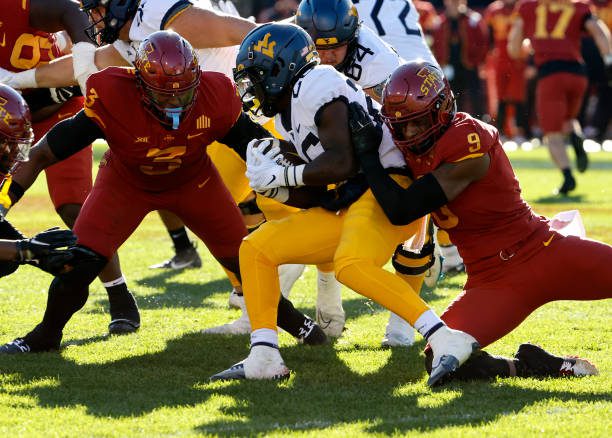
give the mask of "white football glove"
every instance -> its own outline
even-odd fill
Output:
[[[34,69],[27,70],[20,72],[12,72],[6,69],[0,68],[0,83],[4,84],[16,89],[36,88],[37,85],[35,75],[36,70]]]
[[[270,189],[263,192],[257,192],[258,194],[277,201],[281,203],[286,202],[289,198],[289,189],[286,187],[275,187],[277,188]]]

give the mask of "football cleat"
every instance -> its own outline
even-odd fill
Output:
[[[140,322],[135,320],[128,319],[122,318],[114,319],[109,323],[108,329],[110,335],[121,335],[133,333],[137,331],[140,326]]]
[[[589,163],[588,157],[583,145],[584,139],[582,136],[578,135],[574,132],[570,132],[570,141],[575,152],[576,166],[577,170],[581,173],[585,172],[587,170]]]
[[[587,376],[600,374],[597,367],[586,359],[571,356],[567,357],[559,357],[549,353],[537,345],[526,343],[520,345],[515,357],[518,361],[517,368],[523,376],[542,377]]]
[[[414,344],[415,336],[414,328],[407,322],[393,312],[391,312],[386,328],[386,331],[382,341],[382,347],[409,347]]]
[[[316,321],[327,336],[334,337],[341,337],[345,324],[345,313],[342,305],[341,288],[341,284],[337,281],[332,273],[325,273],[318,271],[318,289],[316,311]]]
[[[465,266],[456,246],[455,245],[445,246],[440,246],[440,251],[442,258],[442,273],[457,273],[465,271]]]
[[[568,196],[569,192],[575,190],[576,186],[576,181],[573,176],[568,177],[564,178],[563,184],[555,191],[555,194],[563,196]]]
[[[18,338],[1,346],[0,347],[0,354],[16,354],[29,353],[31,352],[31,348],[26,342],[23,338]]]
[[[327,343],[328,339],[326,334],[322,328],[317,324],[312,321],[313,325],[307,334],[299,339],[303,344],[308,345],[322,345]]]
[[[180,270],[188,268],[200,268],[202,265],[201,259],[194,244],[188,248],[183,250],[177,251],[173,257],[163,262],[149,266],[150,269],[163,269]]]
[[[454,371],[461,365],[468,360],[472,353],[478,349],[479,345],[475,338],[468,334],[461,331],[451,329],[444,325],[431,335],[428,340],[433,352],[432,369],[427,384],[433,386],[441,382],[441,379]]]
[[[241,292],[239,293],[237,289],[235,288],[234,287],[230,293],[228,301],[228,306],[231,308],[240,309],[244,307],[245,307],[244,298],[244,297]]]
[[[241,380],[245,379],[262,380],[278,380],[287,379],[290,375],[290,371],[285,365],[277,347],[265,345],[255,345],[252,346],[248,357],[244,360],[221,372],[210,377],[210,381],[229,380]]]

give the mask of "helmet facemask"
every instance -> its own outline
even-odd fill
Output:
[[[139,0],[81,0],[82,10],[89,16],[90,25],[85,30],[86,36],[96,45],[100,46],[107,43],[111,44],[118,39],[120,31],[127,22],[134,18],[139,4]],[[101,14],[98,7],[105,7],[105,12]]]

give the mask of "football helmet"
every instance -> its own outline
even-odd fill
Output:
[[[237,56],[234,77],[242,102],[247,109],[257,116],[262,114],[268,117],[272,117],[283,109],[279,105],[282,98],[288,96],[295,82],[306,72],[319,63],[319,58],[314,45],[309,35],[300,27],[292,24],[268,23],[253,29],[244,39],[240,46]]]
[[[426,153],[442,135],[446,130],[455,116],[456,110],[455,98],[448,82],[439,68],[422,60],[417,60],[398,67],[390,77],[383,91],[381,115],[392,134],[394,142],[400,150],[418,155]]]
[[[340,72],[350,65],[356,50],[360,24],[357,10],[350,0],[302,0],[296,13],[296,23],[310,34],[318,50],[333,49],[347,44],[347,52],[345,58],[334,67]]]
[[[158,120],[165,126],[177,130],[181,120],[187,116],[195,101],[201,74],[197,55],[189,42],[173,31],[156,31],[143,40],[137,52],[134,64],[138,83],[142,91],[142,98],[145,108]]]
[[[13,165],[16,161],[27,161],[34,136],[31,124],[31,120],[30,111],[25,101],[19,93],[6,85],[0,84],[0,174],[8,174]]]
[[[123,26],[136,15],[140,0],[81,0],[82,9],[89,17],[91,25],[85,29],[86,34],[93,43],[97,45],[101,45],[106,43],[111,44],[117,40],[120,31]],[[102,6],[103,10],[99,9]],[[97,12],[93,13],[94,9]]]

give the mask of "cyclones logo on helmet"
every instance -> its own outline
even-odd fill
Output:
[[[421,60],[408,63],[397,68],[391,76],[383,91],[383,105],[381,111],[382,117],[392,134],[395,145],[405,153],[409,152],[418,155],[426,153],[442,135],[452,120],[456,112],[455,98],[448,82],[439,68]]]
[[[20,94],[8,86],[0,84],[0,173],[7,174],[16,161],[27,161],[29,152],[34,136],[31,125],[31,118],[29,109],[25,101]]]
[[[163,124],[174,129],[178,129],[180,121],[187,116],[196,98],[196,89],[199,85],[201,74],[197,56],[191,45],[177,33],[170,31],[158,31],[147,37],[141,44],[136,55],[135,63],[136,73],[138,82],[143,92],[143,103],[150,113]]]

